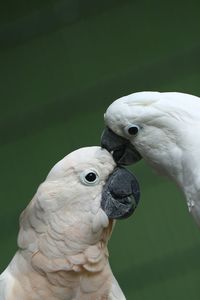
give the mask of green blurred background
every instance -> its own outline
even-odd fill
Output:
[[[176,1],[80,0],[42,0],[18,1],[8,0],[0,3],[0,95],[1,103],[0,126],[0,158],[1,162],[0,215],[0,271],[4,269],[17,249],[16,243],[19,214],[31,199],[37,187],[54,164],[68,153],[82,146],[99,145],[101,133],[103,129],[103,114],[107,106],[115,99],[123,95],[142,90],[177,91],[200,95],[200,34],[199,1]],[[164,178],[160,178],[142,162],[131,168],[140,180],[142,194],[140,204],[134,216],[128,220],[118,222],[109,245],[111,267],[128,299],[141,300],[200,299],[200,232],[188,212],[185,201],[175,186]]]

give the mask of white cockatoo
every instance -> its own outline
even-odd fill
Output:
[[[183,192],[186,198],[189,210],[200,227],[200,98],[188,94],[173,92],[167,92],[163,93],[157,92],[138,92],[118,99],[109,106],[105,114],[105,123],[107,127],[102,136],[102,146],[111,152],[115,160],[118,164],[127,165],[135,162],[143,158],[159,173],[163,174],[174,180]]]
[[[99,147],[86,147],[75,151],[65,157],[54,166],[43,183],[39,187],[34,197],[20,217],[20,229],[18,237],[18,245],[19,249],[6,269],[0,276],[0,300],[101,300],[105,299],[116,300],[124,300],[125,298],[117,282],[112,273],[108,260],[107,243],[112,231],[114,219],[123,218],[131,215],[137,205],[139,198],[139,188],[136,178],[128,171],[121,167],[117,167],[110,153]]]

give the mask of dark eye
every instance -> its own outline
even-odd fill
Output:
[[[89,182],[94,182],[95,181],[97,176],[96,175],[94,172],[92,172],[88,173],[85,177],[85,179]]]
[[[125,133],[130,136],[131,135],[132,136],[137,135],[137,134],[139,130],[139,126],[135,125],[130,125],[125,128]]]
[[[86,185],[93,185],[98,183],[99,182],[98,178],[99,180],[99,176],[98,174],[95,170],[91,169],[86,169],[88,170],[84,170],[80,175],[80,178],[83,184],[84,183]]]
[[[133,126],[128,129],[128,133],[131,135],[133,135],[137,134],[139,129],[137,128],[139,127]]]

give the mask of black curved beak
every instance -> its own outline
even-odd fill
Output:
[[[129,165],[134,163],[140,160],[142,157],[140,154],[130,142],[129,140],[115,134],[112,130],[107,127],[106,127],[102,134],[101,139],[101,146],[106,149],[110,152],[111,152],[115,161],[118,165]]]
[[[140,190],[138,182],[136,178],[132,173],[125,169],[121,167],[117,167],[114,171],[109,177],[103,189],[102,193],[102,197],[101,206],[107,216],[111,219],[121,219],[129,217],[133,213],[137,206],[139,202],[140,194]]]

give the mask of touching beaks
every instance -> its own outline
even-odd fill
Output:
[[[116,134],[110,129],[106,127],[102,134],[101,139],[101,147],[106,149],[107,150],[112,154],[115,161],[118,165],[130,165],[140,160],[142,157],[140,154],[130,142],[129,140],[122,137]]]

